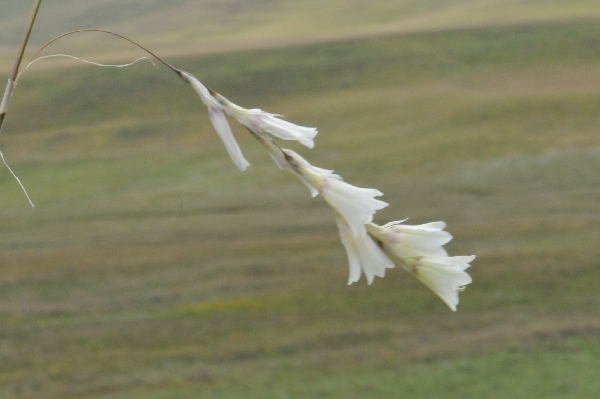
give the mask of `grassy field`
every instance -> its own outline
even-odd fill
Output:
[[[44,0],[31,40],[33,50],[53,37],[72,29],[91,28],[107,29],[124,34],[170,56],[181,54],[200,54],[238,49],[279,47],[291,44],[323,42],[383,34],[434,31],[472,27],[498,26],[578,20],[592,20],[600,18],[599,0],[370,0],[367,6],[363,0],[330,0],[326,2],[315,0],[292,1],[278,0],[104,0],[100,1]],[[20,41],[33,1],[0,0],[0,70],[9,71],[16,47]],[[53,52],[98,58],[101,53],[105,60],[129,57],[131,46],[97,35],[77,35],[65,40],[53,47]]]
[[[399,268],[368,287],[364,280],[346,287],[348,269],[331,210],[288,174],[279,171],[262,149],[241,128],[235,131],[252,168],[242,174],[232,165],[197,96],[173,75],[144,62],[124,70],[72,65],[32,69],[20,82],[0,139],[0,147],[27,187],[37,207],[33,211],[6,169],[0,171],[0,398],[397,398],[588,398],[600,393],[600,321],[598,317],[600,278],[600,56],[600,20],[585,20],[471,28],[373,37],[297,46],[170,59],[240,105],[281,113],[296,123],[320,128],[313,151],[289,144],[317,166],[335,169],[354,185],[380,188],[390,206],[377,214],[377,223],[409,217],[412,224],[445,219],[456,239],[447,247],[453,255],[478,254],[471,270],[474,281],[461,295],[458,313],[453,313],[437,297]]]

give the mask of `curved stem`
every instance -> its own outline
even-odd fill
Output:
[[[9,101],[12,95],[16,82],[26,68],[19,72],[19,70],[27,43],[29,39],[41,2],[41,0],[36,0],[24,38],[8,82],[0,108],[0,131],[4,121]],[[67,32],[55,38],[40,48],[31,58],[28,65],[46,48],[51,44],[64,37],[72,34],[84,32],[97,32],[109,34],[125,40],[133,44],[141,49],[169,68],[185,81],[187,80],[183,72],[170,64],[142,45],[122,35],[109,31],[97,29],[84,29]],[[19,179],[10,168],[6,162],[2,153],[0,151],[0,156],[2,161],[17,180],[28,199],[32,207],[34,206],[25,188]]]
[[[105,30],[97,29],[81,29],[68,32],[56,37],[41,47],[31,58],[28,63],[30,63],[45,49],[50,45],[60,39],[65,37],[76,33],[89,32],[96,32],[109,34],[125,40],[133,44],[149,54],[174,72],[179,76],[183,78],[182,71],[176,68],[158,56],[150,50],[142,45],[124,36],[117,33]],[[17,80],[20,76],[20,73],[16,78]]]

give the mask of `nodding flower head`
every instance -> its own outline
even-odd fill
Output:
[[[465,285],[472,282],[472,277],[465,271],[476,256],[459,256],[449,257],[446,251],[442,246],[450,241],[453,237],[449,233],[443,230],[447,225],[443,222],[436,222],[415,226],[405,225],[400,221],[381,226],[371,223],[366,225],[367,231],[380,245],[387,254],[394,260],[415,276],[442,299],[454,312],[459,301],[459,292],[463,290]]]
[[[443,230],[447,224],[441,221],[418,225],[411,225],[403,224],[404,220],[400,221],[391,222],[383,226],[379,226],[372,223],[367,226],[368,231],[383,242],[389,250],[404,257],[413,256],[447,256],[448,254],[442,246],[452,240],[452,235],[448,232]]]
[[[353,234],[357,237],[366,234],[365,224],[371,222],[376,211],[385,207],[389,204],[374,198],[383,194],[378,190],[353,186],[343,181],[340,176],[333,174],[333,171],[315,167],[291,150],[283,150],[292,170],[298,174],[314,195],[321,194],[324,199],[348,224]]]
[[[470,256],[462,256],[446,257],[432,256],[412,257],[408,259],[409,266],[415,276],[429,288],[433,291],[454,311],[456,311],[456,306],[459,302],[459,292],[463,291],[466,285],[472,282],[472,278],[465,270],[470,267],[470,263],[475,259],[474,255]]]
[[[371,221],[376,211],[388,205],[386,203],[373,198],[382,194],[378,190],[355,187],[343,181],[341,177],[331,170],[315,167],[294,151],[272,146],[265,144],[278,164],[291,171],[309,188],[313,197],[320,194],[334,210],[341,241],[347,253],[350,271],[348,285],[358,281],[362,271],[370,285],[373,281],[375,276],[384,277],[386,268],[394,268],[394,264],[368,234],[365,225]]]

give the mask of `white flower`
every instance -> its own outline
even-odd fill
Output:
[[[453,311],[456,311],[456,306],[459,302],[458,292],[462,291],[465,285],[471,283],[473,278],[464,270],[471,266],[468,264],[475,259],[474,255],[470,256],[464,256],[446,257],[432,256],[412,257],[407,259],[409,266],[416,277],[439,296]]]
[[[262,132],[266,132],[285,140],[297,140],[302,144],[310,148],[314,147],[314,138],[318,132],[316,128],[312,128],[300,126],[294,124],[278,118],[279,115],[268,113],[259,109],[246,109],[235,104],[219,94],[215,93],[215,98],[227,113],[237,119],[241,124],[254,131]]]
[[[348,257],[350,273],[348,281],[348,285],[358,281],[363,270],[369,285],[373,282],[375,276],[384,277],[386,268],[391,268],[395,267],[394,262],[388,258],[367,233],[359,237],[355,236],[350,227],[340,215],[336,213],[336,219],[342,244],[345,248]]]
[[[181,70],[181,75],[184,80],[190,84],[197,93],[208,108],[209,116],[212,123],[224,144],[228,153],[236,166],[242,171],[246,169],[250,164],[244,157],[234,137],[230,127],[222,110],[221,104],[216,100],[208,89],[197,79],[192,75]]]
[[[291,150],[279,148],[263,137],[259,135],[259,138],[267,148],[277,163],[285,169],[292,171],[309,189],[313,197],[320,193],[328,204],[332,206],[336,212],[336,220],[341,240],[348,257],[350,271],[348,285],[360,280],[361,270],[365,275],[369,284],[373,283],[374,276],[384,277],[386,269],[395,267],[394,263],[373,240],[367,233],[365,225],[371,221],[375,212],[388,204],[373,198],[382,194],[378,190],[355,187],[342,181],[342,178],[331,170],[315,167],[298,154]]]
[[[418,225],[409,225],[401,224],[405,221],[397,221],[381,226],[372,223],[367,226],[367,230],[381,241],[394,252],[400,254],[404,257],[413,256],[448,256],[447,252],[442,246],[452,240],[452,235],[444,230],[447,224],[441,221]]]
[[[291,150],[283,150],[291,169],[297,173],[301,179],[309,188],[314,196],[319,193],[323,196],[324,200],[338,212],[348,224],[355,237],[360,237],[366,234],[365,224],[370,223],[376,211],[386,207],[387,203],[373,198],[383,194],[378,190],[357,187],[344,182],[340,176],[333,174],[333,171],[315,167]]]
[[[381,226],[371,223],[367,224],[366,228],[370,235],[379,241],[384,251],[433,291],[455,312],[459,299],[458,293],[463,289],[465,285],[471,283],[472,279],[466,271],[476,256],[462,256],[448,257],[446,251],[442,246],[452,239],[451,234],[443,230],[447,225],[443,222],[435,222],[416,226],[404,225],[401,221],[391,223]]]
[[[325,177],[319,191],[327,202],[342,215],[349,225],[354,235],[358,237],[365,234],[365,224],[371,222],[376,211],[386,207],[387,203],[373,198],[382,194],[379,190],[356,187],[339,180],[328,177]]]

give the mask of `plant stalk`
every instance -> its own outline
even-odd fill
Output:
[[[31,13],[29,22],[22,40],[18,55],[13,66],[3,98],[0,107],[0,131],[5,118],[11,96],[15,86],[15,81],[18,74],[24,53],[32,31],[34,23],[38,13],[41,4],[41,0],[36,0]]]

